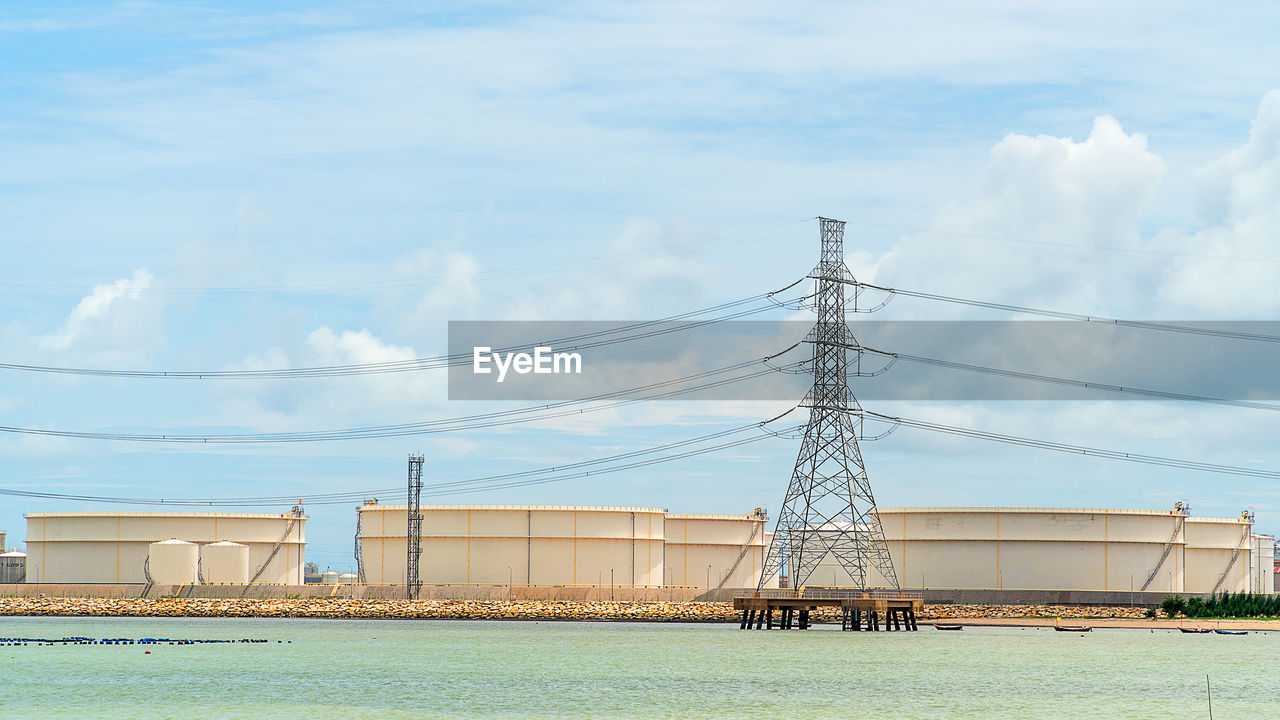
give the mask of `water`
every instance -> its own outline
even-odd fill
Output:
[[[805,718],[1206,718],[1205,673],[1212,677],[1215,718],[1280,718],[1280,689],[1275,669],[1280,658],[1280,633],[1255,633],[1241,637],[1189,635],[1169,631],[1097,630],[1085,635],[1019,628],[968,628],[962,632],[846,633],[824,626],[805,632],[744,632],[731,625],[492,622],[168,619],[0,618],[0,636],[58,637],[78,635],[96,637],[270,638],[292,643],[176,646],[32,646],[0,649],[0,717],[79,718],[381,718],[756,718],[765,715]]]

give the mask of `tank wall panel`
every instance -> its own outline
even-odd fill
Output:
[[[1242,525],[1237,523],[1199,522],[1189,519],[1186,525],[1187,529],[1186,533],[1188,546],[1199,548],[1235,548],[1244,546],[1244,536],[1242,532]]]

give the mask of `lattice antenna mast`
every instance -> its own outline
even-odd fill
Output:
[[[861,410],[848,385],[851,352],[855,353],[853,375],[858,374],[858,346],[846,322],[844,288],[855,281],[844,262],[843,247],[844,222],[820,217],[821,258],[812,275],[816,282],[817,323],[806,339],[813,347],[812,362],[813,384],[803,404],[810,409],[810,417],[757,588],[761,588],[786,568],[792,587],[804,587],[822,560],[830,554],[858,588],[871,587],[873,567],[890,587],[899,588],[858,443],[861,426]]]
[[[425,457],[421,455],[410,455],[408,462],[407,546],[406,581],[408,598],[412,600],[418,598],[422,583],[420,575],[421,537],[422,515],[420,509],[420,501],[422,486],[422,467]]]
[[[361,548],[362,524],[362,514],[360,511],[361,506],[357,506],[356,511],[356,525],[354,539],[354,556],[357,573],[357,582],[363,585],[366,581]]]

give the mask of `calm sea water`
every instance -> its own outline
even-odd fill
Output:
[[[286,644],[165,646],[36,646],[0,648],[0,718],[459,718],[698,718],[782,716],[789,718],[1208,718],[1204,674],[1211,675],[1215,718],[1280,718],[1280,633],[1256,633],[1241,637],[1188,635],[1164,631],[1100,630],[1084,635],[1029,629],[997,628],[942,632],[927,628],[917,633],[843,633],[825,626],[805,632],[743,632],[734,625],[395,621],[0,618],[0,636],[44,636],[232,638],[252,637],[292,641]]]

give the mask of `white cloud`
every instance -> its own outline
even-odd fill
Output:
[[[412,322],[412,327],[442,329],[444,318],[457,319],[458,315],[477,305],[481,297],[476,280],[481,271],[481,265],[474,255],[464,252],[420,248],[394,262],[394,273],[397,278],[425,280],[428,288],[425,293],[412,299],[413,305],[401,314],[400,320]]]
[[[114,312],[118,314],[121,301],[138,300],[143,292],[152,286],[153,276],[144,268],[139,268],[128,278],[119,279],[110,284],[95,286],[90,294],[82,299],[71,312],[61,327],[56,332],[37,337],[37,343],[41,348],[60,351],[69,349],[87,335],[92,334],[96,327],[104,326]],[[127,335],[129,329],[118,322],[114,330]]]
[[[859,263],[879,282],[979,298],[990,298],[995,291],[1003,301],[1019,301],[1062,308],[1093,309],[1121,303],[1135,294],[1135,274],[1139,288],[1151,269],[1108,251],[1061,250],[1060,245],[1142,248],[1139,224],[1166,171],[1162,159],[1150,151],[1143,133],[1128,134],[1112,116],[1097,117],[1087,139],[1009,134],[991,149],[983,181],[972,198],[945,208],[931,227],[936,233],[916,233],[902,237],[896,247],[872,263]],[[936,318],[948,311],[933,305],[925,310]],[[1016,239],[1021,242],[1004,242],[998,238]]]
[[[412,348],[387,344],[374,337],[366,328],[357,332],[347,331],[336,333],[327,327],[320,327],[309,334],[306,340],[307,359],[324,365],[331,364],[355,364],[380,363],[410,360],[417,356]]]
[[[665,298],[676,298],[683,304],[674,311],[694,309],[703,289],[720,269],[705,260],[694,247],[688,247],[692,240],[705,239],[706,234],[683,222],[663,222],[650,218],[627,218],[612,242],[600,252],[605,259],[597,265],[587,264],[573,274],[555,276],[553,280],[532,282],[518,294],[505,319],[524,320],[613,320],[660,316],[667,308]]]
[[[1280,274],[1280,144],[1280,90],[1273,90],[1263,98],[1247,142],[1204,168],[1198,175],[1200,209],[1206,226],[1195,232],[1169,228],[1159,238],[1167,248],[1189,255],[1175,258],[1166,272],[1158,295],[1162,302],[1194,317],[1258,318],[1273,319],[1280,310],[1280,288],[1275,281]]]
[[[246,392],[228,392],[222,397],[224,409],[240,424],[257,422],[260,429],[271,430],[282,428],[329,429],[354,426],[364,422],[398,422],[407,417],[420,418],[424,409],[440,403],[445,397],[446,374],[442,369],[329,378],[250,382],[241,386]],[[335,331],[323,325],[310,332],[299,346],[291,350],[274,347],[261,356],[251,357],[231,368],[255,370],[291,367],[311,367],[384,363],[410,360],[421,356],[414,348],[385,342],[366,329]]]

